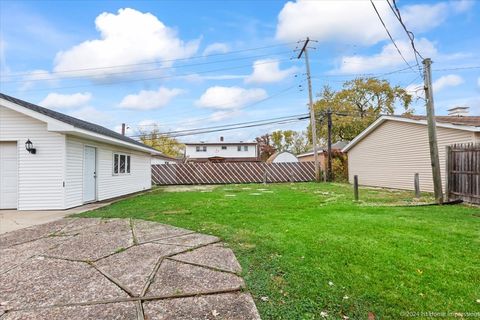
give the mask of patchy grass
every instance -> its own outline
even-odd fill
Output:
[[[156,221],[215,235],[224,239],[234,250],[243,268],[243,275],[249,289],[252,293],[263,319],[347,319],[367,319],[370,312],[378,319],[403,319],[416,314],[407,312],[480,312],[480,226],[479,209],[465,206],[430,206],[410,207],[397,205],[427,202],[429,198],[412,201],[412,193],[377,189],[361,189],[359,204],[352,201],[353,192],[347,184],[296,184],[219,186],[206,192],[183,190],[168,192],[161,188],[148,194],[131,198],[82,215],[90,217],[112,217],[135,218]]]

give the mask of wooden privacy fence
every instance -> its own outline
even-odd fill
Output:
[[[314,166],[314,162],[281,163],[241,162],[234,162],[230,163],[197,163],[152,165],[152,182],[157,185],[180,185],[203,184],[222,184],[245,183],[259,183],[264,182],[268,183],[313,181],[315,177]]]
[[[461,199],[467,202],[478,204],[480,204],[480,144],[455,144],[457,145],[447,146],[446,155],[446,194],[449,200],[452,199]]]

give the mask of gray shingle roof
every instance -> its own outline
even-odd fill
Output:
[[[26,108],[44,115],[73,126],[77,128],[87,130],[99,134],[120,140],[126,142],[149,149],[154,151],[159,152],[159,151],[148,146],[140,142],[125,136],[121,135],[121,134],[101,126],[85,121],[78,119],[74,117],[39,106],[25,101],[20,99],[15,98],[2,93],[0,93],[0,98],[4,99],[11,102]]]

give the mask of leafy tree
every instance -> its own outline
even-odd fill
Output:
[[[174,138],[161,134],[158,126],[154,126],[152,130],[146,131],[140,131],[140,140],[146,145],[158,150],[167,156],[173,157],[177,157],[183,154],[184,145]]]
[[[274,154],[276,150],[272,143],[271,135],[270,134],[266,134],[256,138],[256,140],[259,146],[260,158],[262,161],[266,161],[270,156]]]
[[[319,100],[315,102],[314,106],[317,116],[317,135],[320,140],[325,141],[327,137],[327,125],[326,117],[323,116],[329,108],[335,113],[332,116],[333,125],[332,130],[332,139],[334,142],[340,140],[351,140],[371,124],[381,115],[389,115],[394,114],[396,107],[401,107],[405,114],[413,112],[409,107],[412,101],[412,96],[399,86],[392,87],[388,81],[374,78],[358,78],[344,83],[342,90],[336,92],[326,85],[319,96]]]
[[[308,150],[310,145],[307,134],[303,131],[285,130],[278,130],[271,133],[271,140],[275,151],[279,152],[284,151],[288,151],[297,154],[305,152]]]

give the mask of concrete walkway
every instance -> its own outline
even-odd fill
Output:
[[[241,268],[232,251],[213,236],[196,233],[188,230],[141,220],[68,218],[0,235],[0,320],[25,319],[226,319],[232,320],[260,319],[252,297],[245,291],[243,279],[239,275]]]
[[[0,234],[1,234],[21,229],[32,226],[54,221],[68,216],[68,215],[80,213],[96,209],[110,204],[110,202],[97,202],[88,204],[66,210],[56,210],[34,211],[3,210],[0,210]]]

